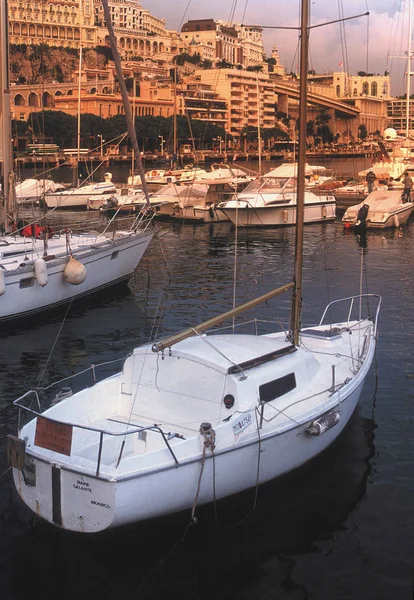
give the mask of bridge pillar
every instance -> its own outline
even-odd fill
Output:
[[[289,114],[289,99],[287,94],[280,94],[279,92],[278,97],[278,103],[277,101],[278,106],[278,110],[279,112],[283,112],[287,114]]]

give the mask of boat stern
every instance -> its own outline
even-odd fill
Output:
[[[9,446],[20,445],[19,451],[10,450],[9,453],[16,490],[23,501],[35,514],[54,525],[64,529],[79,532],[91,533],[101,531],[110,527],[114,519],[115,509],[115,482],[70,470],[58,464],[40,459],[26,452],[16,462],[16,457],[21,450],[22,439],[15,438],[9,441]]]

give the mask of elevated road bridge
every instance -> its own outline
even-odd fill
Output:
[[[356,118],[360,113],[360,109],[356,107],[336,99],[318,94],[312,91],[312,86],[310,86],[308,92],[308,104],[327,110],[334,110],[341,118]],[[274,88],[279,97],[279,101],[278,106],[281,111],[288,113],[288,100],[291,99],[297,101],[299,100],[299,89],[297,86],[283,82],[274,81]]]

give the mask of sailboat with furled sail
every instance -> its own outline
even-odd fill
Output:
[[[15,213],[14,183],[11,152],[11,133],[7,22],[7,0],[0,0],[1,66],[0,118],[1,122],[0,171],[3,201],[3,212],[2,219],[4,234],[0,239],[0,321],[14,320],[70,302],[75,299],[128,280],[154,236],[151,212],[143,210],[128,230],[115,231],[110,223],[102,233],[87,231],[77,234],[68,229],[55,232],[45,223],[20,223]]]
[[[16,488],[23,501],[40,517],[62,528],[82,532],[93,532],[192,508],[193,517],[196,503],[207,503],[253,487],[295,469],[327,448],[341,433],[355,409],[375,353],[380,297],[373,295],[358,295],[329,303],[317,326],[301,328],[303,233],[303,212],[307,93],[306,86],[308,43],[308,0],[302,0],[301,33],[300,124],[298,193],[294,279],[245,304],[177,334],[135,349],[125,362],[121,372],[59,401],[60,395],[47,410],[42,410],[42,398],[38,389],[31,390],[15,401],[16,407],[31,418],[9,442],[9,452]],[[260,335],[256,334],[207,332],[221,323],[285,292],[293,294],[289,332],[279,331]]]

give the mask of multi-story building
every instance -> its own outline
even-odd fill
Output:
[[[121,54],[125,57],[149,56],[166,54],[166,57],[173,55],[177,52],[177,37],[165,29],[165,20],[151,15],[148,10],[142,8],[140,0],[109,0],[109,8],[113,27]],[[97,29],[97,42],[101,45],[109,45],[109,39],[101,0],[94,0],[95,22]]]
[[[242,53],[237,30],[232,26],[227,26],[224,22],[211,19],[199,19],[197,20],[188,20],[182,27],[181,32],[181,36],[184,41],[194,46],[203,45],[209,46],[214,49],[214,59],[219,60],[224,60],[232,64],[242,64]]]
[[[10,43],[27,45],[45,43],[51,46],[74,48],[85,47],[93,48],[99,45],[109,45],[109,38],[104,18],[101,0],[9,0]],[[140,0],[109,0],[109,8],[119,47],[124,57],[148,57],[152,56],[169,61],[176,54],[183,51],[185,47],[176,32],[165,30],[165,20],[151,15],[149,11],[142,8]]]
[[[328,74],[318,75],[312,75],[309,79],[311,84],[317,87],[317,91],[322,95],[327,95],[359,109],[358,126],[364,125],[368,134],[373,134],[377,132],[383,133],[387,126],[387,105],[391,98],[390,94],[391,84],[390,77],[387,75],[382,76],[378,75],[360,75],[354,76],[341,71]]]
[[[194,73],[201,83],[210,85],[220,96],[227,100],[228,105],[226,130],[232,134],[234,138],[239,139],[243,129],[249,126],[253,127],[270,128],[275,127],[275,94],[272,83],[267,73],[253,72],[245,70],[231,69],[205,70],[199,69]]]
[[[9,0],[9,39],[10,43],[27,45],[45,43],[51,46],[58,46],[78,48],[81,42],[84,47],[97,47],[97,31],[94,25],[95,21],[92,0],[82,0],[81,4],[78,0]]]
[[[226,128],[228,119],[227,108],[227,102],[225,98],[221,97],[213,87],[214,86],[198,81],[194,81],[194,78],[189,78],[188,82],[183,82],[177,89],[179,113],[187,115],[189,119],[195,119],[211,123]]]
[[[264,59],[264,55],[263,38],[262,34],[263,30],[262,28],[240,24],[235,24],[234,26],[239,35],[239,39],[242,51],[242,58],[241,63],[243,67],[253,66],[262,64]]]
[[[396,98],[388,101],[387,110],[387,127],[390,127],[394,129],[399,133],[405,133],[407,130],[407,107],[408,109],[408,129],[410,134],[412,135],[414,131],[414,103],[412,99],[410,99],[408,107],[406,98]]]

